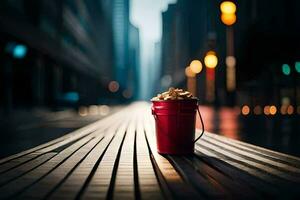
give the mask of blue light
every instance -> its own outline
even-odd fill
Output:
[[[78,101],[79,100],[79,96],[77,92],[69,92],[65,93],[63,97],[64,99],[65,100],[70,102],[74,102],[74,103]]]
[[[15,46],[12,53],[14,58],[16,58],[21,59],[25,57],[27,52],[27,47],[24,45],[19,44]]]

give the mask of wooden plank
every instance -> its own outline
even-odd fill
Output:
[[[224,187],[229,193],[229,197],[227,197],[231,199],[234,198],[242,198],[242,199],[251,197],[256,199],[259,198],[259,193],[255,190],[254,190],[250,187],[244,184],[244,180],[243,182],[237,181],[233,179],[235,177],[226,176],[223,169],[223,171],[221,171],[217,170],[201,160],[196,156],[190,156],[192,157],[187,157],[185,158],[190,164],[194,166],[194,170],[201,174],[202,176],[213,180]]]
[[[49,144],[17,156],[6,159],[0,165],[0,198],[24,198],[31,199],[35,198],[64,199],[158,199],[198,199],[267,198],[288,197],[293,198],[299,196],[296,185],[300,182],[298,160],[293,157],[284,158],[284,154],[253,147],[243,143],[230,140],[224,137],[205,133],[204,137],[200,139],[196,146],[196,156],[175,156],[158,154],[156,148],[154,120],[150,113],[149,104],[137,103],[128,107],[113,117],[109,117],[93,126],[86,129],[80,129],[84,132],[74,132],[66,137],[58,138],[56,142],[51,141]]]
[[[117,168],[117,165],[118,159],[124,138],[125,138],[125,132],[128,125],[128,118],[125,118],[124,123],[119,127],[118,128],[116,134],[104,155],[96,170],[86,187],[81,196],[82,199],[107,199],[109,194],[111,179],[112,178],[114,174],[114,170],[118,169]]]
[[[134,166],[134,155],[135,133],[135,117],[133,113],[131,111],[130,117],[131,119],[126,131],[126,135],[124,141],[121,151],[120,157],[117,169],[116,176],[114,184],[113,193],[112,195],[113,199],[135,199],[135,191]]]
[[[143,113],[140,113],[139,117],[137,118],[136,137],[136,150],[138,178],[138,182],[140,194],[140,198],[143,199],[150,199],[148,200],[157,199],[164,199],[163,193],[162,192],[153,167],[152,165],[148,147],[145,136],[145,131],[143,125]]]
[[[153,155],[154,159],[155,162],[159,169],[158,169],[164,178],[171,192],[174,198],[183,199],[187,198],[188,199],[205,199],[205,197],[198,192],[189,184],[183,180],[183,179],[177,171],[173,166],[166,158],[161,155],[157,153],[156,147],[156,143],[154,133],[155,133],[153,116],[150,115],[150,107],[146,106],[144,111],[143,112],[143,113],[147,113],[149,114],[145,114],[144,125],[146,132],[147,139],[149,143],[152,155]]]
[[[5,185],[1,187],[0,188],[0,196],[4,198],[7,198],[18,194],[32,185],[42,178],[55,169],[66,160],[75,153],[79,149],[95,137],[91,135],[91,136],[83,138],[61,152],[56,155],[56,156],[52,158],[47,162],[26,174]],[[17,185],[18,187],[15,186]]]
[[[296,157],[292,156],[292,158],[288,155],[276,152],[266,149],[265,151],[264,148],[260,149],[260,147],[251,145],[243,142],[231,139],[223,136],[219,136],[219,135],[207,132],[205,132],[205,136],[206,136],[232,146],[241,150],[243,150],[251,153],[265,158],[272,159],[273,161],[289,165],[295,167],[300,168],[300,159]]]
[[[271,166],[266,162],[263,163],[258,161],[264,159],[258,156],[252,156],[256,158],[257,159],[250,159],[249,154],[245,152],[235,149],[229,146],[223,145],[214,140],[206,140],[205,137],[201,138],[201,140],[198,144],[204,145],[221,153],[222,154],[227,156],[238,161],[246,163],[249,165],[273,175],[285,180],[289,181],[298,182],[300,181],[299,177],[292,175],[281,170],[279,170],[273,166]],[[205,145],[204,143],[203,141],[205,141]]]
[[[54,157],[57,153],[53,152],[51,152],[42,155],[35,159],[25,163],[25,164],[18,167],[14,169],[0,175],[0,187],[3,185],[7,184],[8,182],[13,180],[27,173],[32,170],[33,170],[37,167],[46,162],[50,159]]]
[[[298,157],[282,153],[268,149],[254,145],[236,140],[222,136],[215,134],[207,132],[205,132],[206,135],[210,137],[216,138],[220,138],[220,139],[230,143],[232,144],[239,145],[239,147],[243,146],[245,148],[253,150],[262,154],[265,155],[278,159],[279,159],[282,161],[284,161],[292,165],[293,166],[300,167],[300,158]]]
[[[233,146],[229,145],[225,143],[210,137],[207,137],[205,134],[202,138],[216,145],[220,146],[228,151],[234,152],[235,153],[239,155],[248,160],[252,160],[252,161],[261,163],[261,164],[269,166],[273,168],[275,168],[284,172],[291,173],[299,176],[300,172],[300,169],[283,163],[277,162],[271,159],[260,156],[247,151],[242,150]]]
[[[95,148],[96,145],[100,142],[103,137],[103,135],[98,135],[98,136],[94,138],[80,148],[72,155],[60,165],[48,174],[42,179],[34,184],[20,195],[19,197],[28,199],[31,198],[36,198],[41,199],[47,197],[64,179],[68,177],[69,174],[73,172],[77,165],[82,162],[84,158],[88,155],[91,150]]]
[[[229,193],[224,187],[214,180],[208,177],[203,176],[187,163],[183,156],[174,156],[168,155],[167,158],[172,161],[173,166],[175,166],[177,170],[181,173],[190,184],[193,187],[198,191],[202,193],[206,198],[216,199],[220,199],[229,198]]]
[[[51,194],[49,198],[52,199],[75,199],[84,185],[92,171],[98,161],[100,161],[105,151],[112,140],[116,132],[117,127],[119,122],[118,121],[116,125],[105,131],[104,138],[101,142],[96,145],[96,146],[88,155],[78,166],[62,184]]]
[[[231,157],[233,155],[227,153],[223,151],[212,145],[205,145],[207,144],[205,141],[201,140],[200,144],[196,144],[196,149],[200,152],[204,153],[206,155],[222,161],[228,163],[228,164],[237,168],[258,178],[259,179],[272,187],[275,187],[283,189],[287,189],[292,185],[291,183],[270,174],[265,171],[259,169],[259,168],[255,167],[256,163],[254,166],[250,164],[246,161],[241,158],[235,158],[235,156]]]
[[[56,139],[55,139],[47,143],[45,143],[41,145],[35,147],[21,152],[10,156],[5,158],[2,158],[0,161],[0,167],[1,167],[0,169],[2,169],[2,165],[8,162],[10,162],[15,159],[22,157],[28,154],[38,150],[42,148],[44,148],[61,141],[63,141],[63,138],[58,138]]]
[[[215,157],[215,154],[214,154],[206,149],[200,147],[199,146],[195,152],[199,159],[203,160],[203,161],[219,171],[223,175],[228,177],[234,181],[238,182],[239,185],[243,185],[248,186],[254,189],[259,194],[260,194],[265,197],[275,196],[279,195],[279,192],[274,185],[271,185],[263,180],[255,176],[253,176],[253,173],[257,173],[251,168],[248,168],[238,163],[236,163],[233,165],[220,159]],[[238,188],[235,189],[238,190]]]

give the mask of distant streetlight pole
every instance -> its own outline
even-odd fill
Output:
[[[185,68],[185,74],[187,78],[187,90],[193,94],[195,97],[196,93],[195,95],[196,91],[196,76],[195,78],[196,74],[191,70],[190,66],[189,66]]]
[[[229,1],[225,1],[220,4],[221,16],[221,20],[226,26],[226,42],[227,46],[226,67],[226,87],[228,92],[234,92],[236,88],[236,60],[234,54],[234,35],[233,26],[236,21],[236,13],[235,15],[236,10],[236,6],[233,2]]]
[[[204,62],[206,67],[206,100],[209,102],[213,102],[215,99],[215,69],[218,63],[218,59],[215,52],[213,51],[208,51],[205,56],[204,58]]]
[[[197,90],[196,78],[196,74],[199,74],[202,70],[202,63],[198,60],[194,60],[190,63],[190,67],[189,65],[185,70],[185,73],[187,77],[187,90],[193,94],[195,96],[197,96],[196,92]]]

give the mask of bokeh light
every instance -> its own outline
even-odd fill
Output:
[[[13,55],[14,57],[19,59],[24,58],[27,52],[27,47],[25,45],[19,44],[17,45],[16,45],[13,51]]]
[[[106,105],[99,105],[98,108],[99,113],[101,116],[105,116],[109,114],[110,110],[110,107]]]
[[[223,14],[234,14],[236,11],[236,6],[233,2],[229,1],[225,1],[220,4],[220,9]]]
[[[226,61],[226,66],[230,67],[234,67],[236,64],[236,60],[234,56],[227,56],[226,59],[225,63]]]
[[[113,92],[113,93],[118,91],[119,89],[119,83],[116,81],[111,81],[108,86],[109,91]]]
[[[122,94],[124,98],[128,99],[132,97],[132,91],[128,89],[127,89],[123,91]]]
[[[244,105],[241,110],[242,114],[244,115],[248,115],[250,113],[250,109],[248,105]]]
[[[269,112],[271,115],[275,115],[277,111],[277,110],[276,106],[272,105],[271,107],[270,105]]]
[[[204,58],[204,62],[206,66],[206,67],[210,68],[214,68],[216,67],[218,63],[218,59],[215,52],[213,51],[208,51],[205,57]]]
[[[195,73],[196,74],[201,72],[203,67],[202,68],[202,63],[198,60],[194,60],[190,63],[190,67],[191,71]]]
[[[295,69],[297,73],[300,73],[300,62],[295,62]]]
[[[234,14],[221,14],[221,20],[224,24],[229,26],[234,24],[236,21],[236,15]]]
[[[287,108],[287,114],[292,115],[294,112],[294,107],[291,105],[290,104]]]
[[[264,113],[265,115],[269,115],[270,113],[270,106],[266,105],[264,108]]]
[[[196,74],[192,71],[190,67],[189,66],[185,68],[185,75],[190,78],[195,77]]]
[[[280,109],[280,113],[283,115],[287,114],[287,106],[286,105],[282,105]]]
[[[87,116],[88,112],[88,111],[87,107],[84,106],[80,106],[78,110],[78,114],[81,116]]]
[[[99,111],[98,113],[98,106],[94,105],[93,105],[89,106],[89,107],[88,111],[89,115],[98,115]]]
[[[285,75],[290,75],[291,71],[291,69],[289,65],[287,64],[283,64],[282,67],[282,73]]]

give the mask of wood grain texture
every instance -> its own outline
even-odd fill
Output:
[[[143,102],[132,104],[114,114],[62,137],[4,159],[0,160],[0,199],[271,199],[299,199],[300,195],[298,188],[300,180],[300,158],[231,139],[208,132],[195,144],[195,154],[185,156],[163,155],[158,154],[156,150],[155,123],[150,111],[150,104]]]

